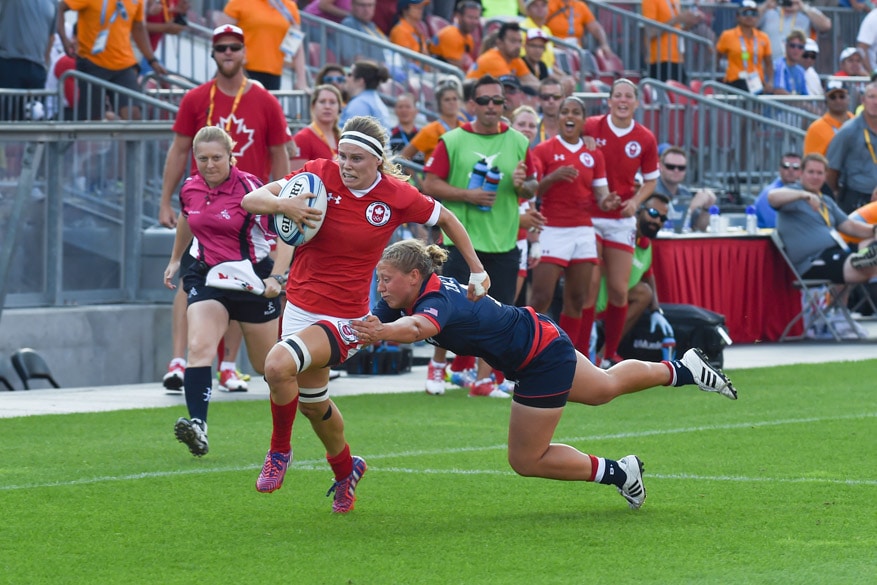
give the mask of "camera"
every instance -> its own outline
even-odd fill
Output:
[[[791,7],[793,4],[793,0],[781,0],[781,6],[784,7]]]
[[[181,13],[176,13],[173,20],[174,23],[177,24],[184,26],[188,26],[188,23],[185,15]]]

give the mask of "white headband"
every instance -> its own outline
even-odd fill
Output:
[[[380,159],[383,159],[383,148],[381,142],[373,137],[363,133],[355,131],[347,131],[342,134],[338,144],[350,144],[358,146],[362,148]]]

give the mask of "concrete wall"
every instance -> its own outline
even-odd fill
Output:
[[[171,304],[138,304],[134,305],[119,305],[24,309],[4,309],[0,315],[0,359],[8,360],[12,353],[23,346],[33,348],[45,358],[57,382],[63,387],[76,387],[154,382],[159,385],[171,357]],[[35,382],[33,387],[46,387],[44,382]]]

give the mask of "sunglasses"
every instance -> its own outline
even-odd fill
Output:
[[[813,52],[804,52],[802,56],[802,58],[807,59],[816,59],[817,57],[817,53]]]
[[[563,96],[560,94],[539,94],[539,98],[543,101],[557,101],[561,100]]]
[[[505,105],[505,98],[502,96],[479,96],[472,99],[477,105],[482,106],[486,106],[492,102],[495,105]]]
[[[848,99],[848,95],[845,90],[844,92],[832,93],[827,96],[829,100],[837,100]]]
[[[804,49],[805,45],[798,43],[793,43],[789,42],[788,44],[787,42],[787,46],[792,49]]]
[[[791,163],[785,162],[781,164],[781,165],[783,169],[792,169],[797,170],[801,168],[801,165],[798,163]]]
[[[753,17],[758,15],[758,14],[757,10],[755,10],[748,9],[740,12],[740,15],[744,17]]]
[[[240,52],[244,47],[244,45],[239,43],[234,43],[230,44],[218,44],[213,46],[214,52],[219,53],[224,53],[229,49],[233,52]]]
[[[643,208],[646,212],[650,218],[658,219],[662,222],[666,222],[668,219],[667,215],[661,214],[659,210],[649,207],[651,208]]]
[[[686,165],[681,165],[664,163],[664,167],[672,171],[685,171],[687,167]]]
[[[346,79],[346,75],[340,74],[338,75],[328,75],[323,77],[323,83],[344,83]]]
[[[508,95],[513,95],[518,93],[519,89],[517,87],[505,85],[503,86],[504,90],[504,93]]]

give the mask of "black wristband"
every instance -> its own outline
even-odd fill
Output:
[[[154,57],[150,59],[146,62],[151,65],[159,61],[158,60],[156,57]]]

